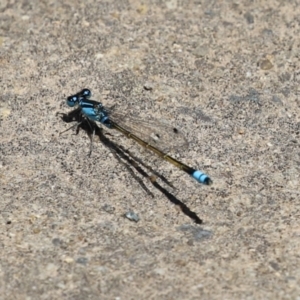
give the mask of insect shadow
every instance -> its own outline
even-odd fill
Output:
[[[80,129],[84,130],[88,135],[92,141],[94,136],[97,136],[104,146],[108,147],[117,160],[125,166],[127,170],[131,175],[148,194],[154,197],[153,193],[150,191],[142,180],[134,171],[135,170],[143,177],[149,180],[154,187],[167,197],[169,201],[179,207],[182,212],[193,220],[197,224],[202,224],[202,220],[198,217],[196,213],[190,210],[188,206],[181,201],[157,182],[158,178],[170,187],[175,188],[165,177],[146,164],[139,158],[133,155],[130,151],[119,145],[118,145],[103,134],[103,129],[99,127],[96,123],[87,119],[82,116],[81,109],[77,108],[67,114],[63,113],[59,113],[59,114],[64,122],[68,123],[76,121],[78,124],[72,127],[76,127],[76,134],[78,134]],[[149,171],[154,175],[149,175],[144,169]]]

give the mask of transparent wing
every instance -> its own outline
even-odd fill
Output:
[[[157,120],[144,120],[121,113],[108,109],[109,118],[120,126],[124,128],[141,139],[153,146],[164,152],[177,149],[177,150],[188,147],[188,143],[182,132],[181,132],[176,128],[164,123]]]

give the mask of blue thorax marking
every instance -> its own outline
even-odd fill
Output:
[[[102,104],[102,103],[93,100],[89,100],[83,97],[81,97],[78,103],[78,104],[81,108],[82,113],[88,118],[94,121],[97,121],[110,128],[111,124],[107,113]]]

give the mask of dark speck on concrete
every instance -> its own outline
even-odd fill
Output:
[[[84,265],[86,265],[88,261],[88,258],[84,257],[80,257],[75,261],[78,263]]]
[[[253,15],[249,12],[247,12],[244,16],[247,21],[248,24],[253,24],[254,23],[254,19]]]

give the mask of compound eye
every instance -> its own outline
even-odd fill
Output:
[[[91,96],[91,91],[88,89],[83,89],[79,94],[84,97],[86,98],[90,98]]]
[[[73,107],[77,104],[79,100],[78,96],[69,96],[67,99],[67,104],[68,106]]]

